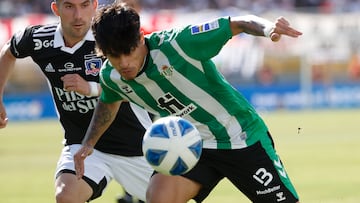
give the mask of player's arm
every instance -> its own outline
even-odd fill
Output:
[[[95,145],[100,138],[113,121],[115,118],[120,106],[122,101],[111,103],[104,103],[99,100],[94,112],[93,116],[85,136],[82,142],[82,148],[80,148],[74,156],[74,159],[76,174],[80,180],[84,173],[84,159],[93,152],[93,149]]]
[[[66,91],[74,91],[83,95],[90,96],[99,96],[101,92],[101,87],[99,83],[92,81],[87,81],[79,75],[77,74],[67,74],[60,78],[63,82],[63,86]]]
[[[0,54],[0,128],[5,128],[7,124],[7,116],[4,104],[3,103],[3,96],[5,88],[5,86],[15,65],[16,59],[11,52],[9,48],[10,47],[10,43],[6,43],[2,48]]]
[[[303,34],[294,28],[290,27],[290,24],[285,18],[281,17],[277,18],[275,22],[272,22],[266,19],[253,15],[247,15],[243,16],[232,17],[230,20],[230,25],[233,36],[243,32],[249,34],[257,36],[263,36],[270,37],[272,41],[278,41],[282,35],[286,35],[292,37],[297,37]]]

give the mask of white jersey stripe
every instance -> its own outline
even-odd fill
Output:
[[[177,40],[172,40],[170,43],[172,46],[177,52],[180,56],[184,58],[187,62],[191,64],[195,67],[197,68],[202,72],[204,72],[203,68],[200,62],[199,61],[192,58],[187,55],[181,48],[176,41]]]
[[[122,98],[126,99],[130,102],[135,99],[137,101],[142,101],[137,103],[139,104],[139,105],[144,107],[148,110],[147,111],[157,115],[157,111],[154,110],[143,101],[141,97],[139,97],[134,91],[134,94],[131,94],[131,98],[130,95],[124,94],[122,93],[123,89],[121,86],[121,84],[127,85],[122,81],[121,82],[121,77],[119,73],[114,69],[112,69],[110,75],[111,81],[113,81],[121,91],[113,90],[115,89],[111,88],[111,85],[106,84],[106,81],[102,80],[104,84],[115,92],[119,94]],[[129,88],[131,87],[129,86],[128,86]]]
[[[147,129],[152,123],[150,119],[148,119],[148,115],[149,116],[147,111],[146,111],[142,108],[135,104],[131,102],[130,101],[130,106],[137,118],[144,128]]]

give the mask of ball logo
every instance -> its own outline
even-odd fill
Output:
[[[143,143],[143,151],[146,159],[151,166],[158,172],[168,175],[178,175],[186,173],[194,167],[200,158],[202,150],[202,142],[199,131],[189,121],[180,117],[170,116],[168,117],[160,118],[149,128],[147,130],[144,136]]]

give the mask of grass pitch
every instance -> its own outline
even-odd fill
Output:
[[[360,110],[356,109],[348,110],[316,111],[296,111],[292,112],[284,111],[261,113],[268,126],[274,139],[276,148],[303,203],[359,203],[360,199]],[[13,203],[45,203],[54,202],[54,172],[57,160],[62,146],[61,142],[63,137],[62,130],[56,119],[47,121],[19,122],[10,122],[6,129],[0,129],[0,202]],[[229,203],[250,202],[225,179],[215,189],[204,202],[209,203],[217,203],[222,202]],[[115,197],[122,193],[122,188],[113,181],[102,197],[92,202],[95,203],[115,203]]]

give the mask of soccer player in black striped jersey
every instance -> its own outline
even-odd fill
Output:
[[[47,78],[58,114],[60,122],[64,130],[64,147],[60,156],[55,176],[56,203],[82,203],[99,197],[110,180],[114,179],[122,185],[126,191],[141,200],[145,200],[145,194],[149,179],[153,171],[142,155],[141,144],[145,129],[151,124],[151,120],[147,112],[132,104],[128,103],[121,105],[115,121],[110,126],[103,136],[94,147],[93,154],[85,164],[85,176],[80,180],[76,177],[73,159],[73,154],[80,148],[82,140],[90,123],[101,89],[99,83],[99,71],[104,59],[96,56],[94,52],[95,42],[90,29],[91,21],[98,5],[97,0],[55,0],[51,5],[52,10],[60,19],[59,23],[30,26],[15,34],[1,50],[0,61],[0,128],[6,127],[7,122],[5,106],[2,101],[5,85],[17,58],[31,57]]]
[[[233,87],[225,79],[211,60],[233,36],[243,33],[267,37],[273,41],[278,41],[282,35],[296,38],[303,34],[290,26],[286,18],[280,17],[274,22],[253,15],[220,17],[200,24],[192,24],[177,28],[158,31],[145,36],[141,30],[139,15],[131,8],[116,3],[98,11],[94,19],[92,27],[99,52],[107,56],[100,73],[101,85],[103,89],[91,123],[83,141],[83,146],[74,157],[77,175],[82,177],[85,155],[91,153],[93,146],[99,138],[115,116],[114,112],[123,101],[130,101],[136,103],[157,116],[180,116],[192,122],[199,130],[203,143],[203,148],[199,163],[187,173],[180,176],[169,176],[157,173],[152,176],[147,194],[147,203],[163,202],[172,203],[185,203],[191,199],[202,202],[221,179],[226,178],[253,202],[262,203],[292,203],[299,202],[299,197],[276,151],[267,126],[260,116],[247,100]]]

